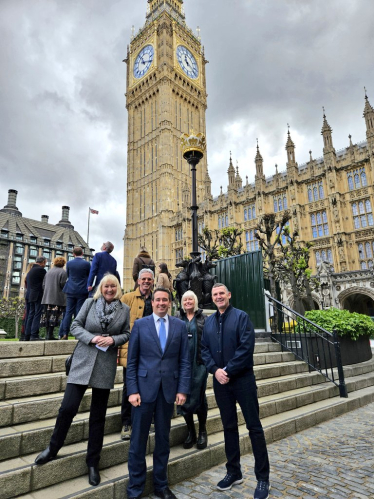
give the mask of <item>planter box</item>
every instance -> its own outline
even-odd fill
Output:
[[[298,334],[277,334],[272,335],[272,339],[284,344],[297,355],[307,362],[308,356],[311,364],[319,365],[321,369],[336,367],[335,349],[333,345],[329,345],[319,337],[313,334],[306,337]],[[369,336],[361,336],[355,341],[345,337],[339,337],[341,356],[343,366],[346,365],[355,364],[367,361],[372,358],[372,353]]]

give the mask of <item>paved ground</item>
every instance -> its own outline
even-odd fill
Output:
[[[271,467],[271,492],[269,498],[310,499],[374,499],[374,403],[364,407],[275,443],[269,445],[269,451]],[[214,485],[226,474],[224,465],[216,467],[172,488],[178,499],[226,499],[233,498],[242,499],[253,498],[253,492],[256,484],[253,475],[253,455],[247,455],[242,458],[242,468],[245,479],[243,484],[235,486],[229,492],[219,492]]]

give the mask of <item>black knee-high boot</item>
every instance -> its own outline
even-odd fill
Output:
[[[55,340],[53,332],[54,332],[54,326],[49,326],[47,327],[46,338],[48,340]]]
[[[186,439],[183,444],[184,449],[190,449],[195,444],[197,440],[195,428],[193,418],[193,414],[188,414],[184,416],[184,418],[186,422],[188,430],[188,435]]]
[[[197,416],[198,414],[199,426],[199,432],[197,442],[197,448],[200,449],[205,449],[207,446],[208,438],[207,440],[206,422],[207,418],[207,414],[206,410],[202,410],[204,411],[198,411]]]

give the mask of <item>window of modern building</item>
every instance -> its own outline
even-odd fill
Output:
[[[37,242],[37,238],[35,236],[31,235],[30,236],[30,241],[31,243],[35,243]]]
[[[38,248],[33,246],[30,246],[29,252],[29,256],[32,257],[37,257],[38,255]]]
[[[361,201],[352,203],[352,212],[353,216],[354,228],[357,229],[363,228],[374,225],[374,223],[371,204],[369,199]]]
[[[58,257],[62,257],[64,256],[64,252],[60,250],[56,250],[55,252],[55,256]]]
[[[323,184],[322,180],[317,182],[309,184],[308,184],[307,188],[308,198],[308,202],[318,201],[316,200],[324,199],[324,191]]]
[[[15,254],[22,255],[23,255],[24,251],[24,246],[21,244],[17,243],[15,246]]]
[[[258,241],[255,237],[255,230],[253,229],[245,232],[246,238],[246,247],[247,251],[255,251],[259,249],[259,245]]]
[[[255,204],[250,204],[252,205],[245,206],[244,209],[244,221],[248,221],[252,220],[256,218],[256,213]]]
[[[360,265],[360,268],[364,270],[371,269],[373,268],[373,261],[374,243],[368,242],[364,243],[362,243],[358,244],[358,249]]]
[[[19,284],[21,279],[21,275],[20,271],[16,270],[17,271],[13,271],[12,278],[12,284]]]
[[[365,170],[365,166],[351,171],[347,173],[348,186],[349,190],[353,190],[358,189],[362,187],[366,187],[367,185],[367,179]]]
[[[20,270],[22,267],[22,257],[20,256],[14,256],[13,263],[13,269],[15,269]]]
[[[16,233],[16,240],[22,241],[23,239],[23,234],[21,233]]]
[[[62,248],[62,241],[56,241],[55,244],[56,248]]]
[[[316,264],[317,266],[321,264],[323,262],[328,262],[331,264],[333,264],[333,258],[332,251],[331,249],[327,249],[325,250],[317,251],[315,252]]]
[[[311,218],[312,234],[313,238],[317,238],[330,235],[329,234],[329,229],[326,211],[320,211],[322,212],[318,212],[311,214]]]
[[[74,255],[72,253],[68,253],[68,261],[74,260]]]
[[[9,236],[9,231],[6,229],[2,229],[1,232],[1,237],[6,238],[10,237]]]

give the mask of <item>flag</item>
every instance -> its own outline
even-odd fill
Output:
[[[90,213],[93,214],[99,214],[99,211],[95,210],[90,208]]]

